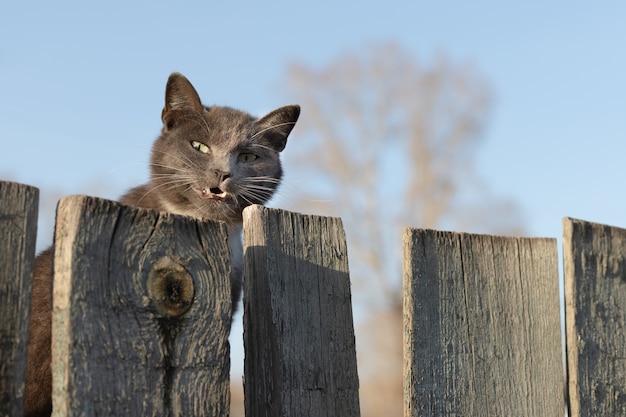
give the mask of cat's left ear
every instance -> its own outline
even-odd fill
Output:
[[[162,112],[162,119],[165,129],[170,129],[180,122],[181,120],[185,120],[185,115],[190,112],[198,114],[202,114],[203,108],[199,96],[192,84],[181,74],[176,72],[171,74],[167,81],[165,99],[165,105]]]
[[[270,146],[276,151],[280,152],[285,148],[288,136],[297,122],[300,112],[300,105],[288,105],[272,111],[255,122],[257,134],[262,135],[262,137],[268,141]]]

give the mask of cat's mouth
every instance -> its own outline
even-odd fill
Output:
[[[226,199],[227,193],[217,187],[208,188],[202,187],[193,187],[194,192],[199,195],[200,198],[205,199],[215,200],[222,201]]]

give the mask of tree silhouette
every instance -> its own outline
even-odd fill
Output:
[[[300,183],[306,184],[308,197],[299,202],[298,209],[342,217],[349,242],[352,275],[358,285],[375,283],[383,297],[373,296],[374,301],[398,304],[401,278],[401,250],[400,235],[402,227],[445,228],[463,231],[520,234],[520,221],[513,203],[492,197],[481,182],[473,165],[490,107],[489,85],[467,65],[454,65],[443,55],[438,55],[430,65],[421,65],[406,51],[395,44],[378,44],[353,53],[346,53],[324,68],[313,69],[301,64],[292,64],[287,71],[287,86],[290,96],[303,107],[298,134],[304,138],[293,142],[289,159],[290,175],[297,175]]]

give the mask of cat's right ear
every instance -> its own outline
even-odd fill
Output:
[[[197,114],[201,114],[203,107],[198,94],[190,82],[180,73],[175,72],[170,75],[166,85],[165,104],[162,114],[162,120],[164,125],[164,129],[168,130],[174,127],[186,113],[192,112]]]
[[[262,137],[267,141],[269,146],[277,152],[281,152],[285,147],[289,135],[297,121],[300,113],[300,106],[295,104],[281,107],[269,113],[256,121],[259,130],[257,134],[264,133]]]

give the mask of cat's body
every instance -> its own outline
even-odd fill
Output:
[[[243,253],[241,241],[242,211],[248,205],[265,203],[274,193],[282,176],[279,154],[284,148],[288,137],[299,116],[299,105],[284,106],[258,119],[240,111],[225,107],[204,107],[192,85],[181,74],[173,73],[167,83],[165,105],[162,115],[163,131],[152,147],[150,183],[133,188],[120,199],[120,203],[199,218],[224,221],[228,225],[231,254],[231,292],[234,312],[241,294]],[[49,416],[51,412],[51,299],[52,247],[39,255],[35,261],[25,402],[25,417]]]

